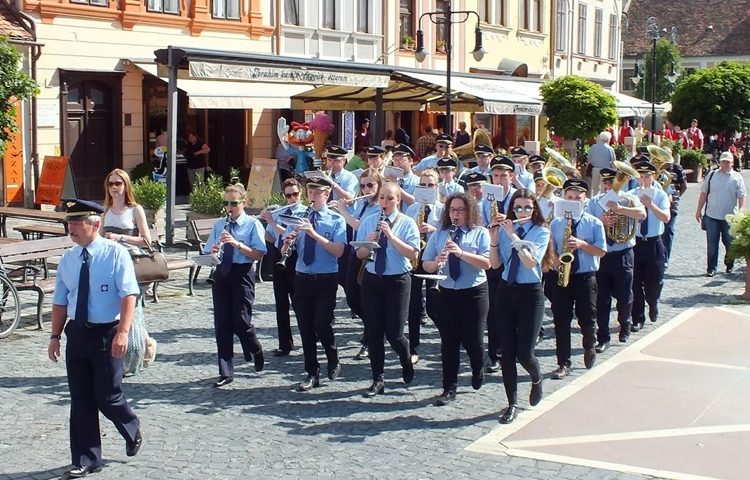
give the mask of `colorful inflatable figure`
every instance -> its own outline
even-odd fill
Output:
[[[312,169],[313,159],[313,153],[309,148],[312,144],[314,140],[314,134],[307,123],[302,124],[295,122],[291,122],[291,129],[286,123],[286,119],[282,117],[278,120],[277,129],[277,133],[280,141],[287,150],[288,154],[294,158],[294,172],[300,174],[307,170]]]

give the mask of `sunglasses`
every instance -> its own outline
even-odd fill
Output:
[[[436,184],[434,183],[420,183],[419,186],[422,187],[427,187],[432,188],[436,186]]]
[[[109,187],[116,186],[121,186],[125,183],[122,181],[109,181],[107,182]]]
[[[238,200],[228,201],[224,200],[223,202],[222,200],[222,206],[226,207],[229,206],[235,207],[241,204],[242,202]]]
[[[466,209],[465,207],[460,207],[456,208],[450,208],[449,211],[451,213],[463,213],[467,210]]]
[[[534,208],[533,206],[518,206],[513,208],[514,212],[519,213],[524,212],[529,213],[533,212]]]
[[[299,191],[296,192],[290,193],[284,193],[285,198],[289,199],[290,198],[301,195]]]
[[[362,184],[361,182],[360,187],[361,189],[366,188],[373,188],[378,184],[374,183],[366,183]]]

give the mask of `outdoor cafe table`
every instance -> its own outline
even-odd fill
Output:
[[[67,233],[67,225],[65,225],[63,221],[66,215],[66,212],[56,212],[14,207],[0,207],[0,235],[3,237],[7,237],[6,222],[8,218],[16,218],[50,222],[63,223]]]

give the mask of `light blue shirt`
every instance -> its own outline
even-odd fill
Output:
[[[438,187],[440,194],[446,198],[454,193],[464,193],[464,188],[454,179],[449,183],[441,182]]]
[[[288,207],[280,210],[272,215],[274,219],[280,226],[285,227],[285,232],[282,234],[278,234],[276,230],[269,224],[266,229],[266,232],[275,239],[274,243],[276,247],[280,249],[283,244],[283,238],[291,232],[295,228],[285,225],[283,222],[279,220],[279,216],[283,214],[287,214]],[[298,202],[297,204],[291,207],[291,215],[299,217],[303,217],[308,207]]]
[[[344,169],[338,173],[331,175],[332,180],[344,190],[353,196],[355,196],[359,186],[359,180],[356,175]],[[334,191],[332,191],[330,200],[339,200],[339,195]]]
[[[575,237],[603,250],[607,250],[606,240],[603,223],[596,217],[589,213],[584,212],[578,221],[574,220],[572,225],[575,230]],[[596,272],[599,268],[599,257],[589,254],[579,247],[574,254],[578,257],[579,267],[573,274]],[[558,217],[553,220],[550,225],[550,229],[558,256],[562,254],[564,246],[563,241],[563,237],[567,224],[567,219]]]
[[[268,253],[263,235],[263,227],[260,221],[247,215],[243,211],[236,219],[230,233],[237,241],[255,250],[261,251],[263,254]],[[204,253],[210,254],[213,246],[220,241],[221,234],[227,224],[226,219],[220,219],[215,223],[204,248]],[[240,252],[236,247],[233,252],[232,261],[233,264],[241,264],[254,263],[254,260]]]
[[[534,243],[535,247],[529,251],[536,261],[536,265],[529,270],[519,259],[519,265],[516,278],[516,284],[532,284],[541,283],[542,277],[541,264],[547,249],[550,237],[550,231],[548,228],[527,222],[522,226],[526,235],[522,235],[522,239]],[[510,261],[513,250],[511,241],[504,229],[500,229],[498,245],[498,250],[501,262],[504,266],[502,277],[507,283],[508,279]]]
[[[525,169],[523,169],[520,174],[517,175],[518,180],[525,188],[529,189],[533,192],[535,189],[535,183],[533,178],[533,174],[532,174]]]
[[[502,207],[499,212],[506,215],[509,213],[511,199],[516,191],[515,187],[511,187],[508,193],[504,199],[496,199],[495,202],[499,201]],[[483,200],[483,210],[481,211],[483,219],[484,224],[486,225],[490,223],[490,207],[493,202],[492,202],[485,197]]]
[[[600,198],[606,194],[601,193],[591,198],[591,199],[587,206],[587,212],[600,219],[604,216],[605,211],[598,202]],[[607,242],[607,252],[618,252],[632,248],[635,244],[635,235],[630,241],[623,243],[613,243]],[[621,199],[619,204],[627,205],[626,198],[632,201],[634,207],[640,207],[642,205],[638,197],[629,193],[620,193]],[[638,228],[638,224],[636,222],[636,229]]]
[[[418,250],[420,241],[418,228],[415,221],[408,216],[395,210],[387,219],[392,223],[391,228],[394,235],[416,250]],[[412,270],[411,260],[406,258],[397,251],[390,241],[385,248],[386,259],[384,275],[396,275],[405,273]],[[376,230],[377,225],[380,220],[380,215],[370,215],[363,220],[357,233],[357,241],[367,241],[367,237]],[[370,273],[375,274],[375,262],[366,262],[366,270]],[[381,250],[379,249],[374,252],[376,257],[382,254]]]
[[[398,180],[399,186],[410,195],[414,195],[415,189],[419,184],[420,182],[420,177],[409,171],[404,176],[404,177]]]
[[[485,270],[477,268],[462,260],[460,264],[460,273],[457,280],[453,280],[449,274],[449,268],[447,263],[442,267],[441,274],[448,275],[446,279],[440,281],[441,288],[460,290],[474,287],[486,283],[486,275]],[[488,230],[480,226],[467,230],[462,228],[463,232],[458,242],[459,247],[466,252],[489,258],[490,239]],[[443,249],[451,228],[436,230],[429,240],[422,257],[423,260],[433,261]]]
[[[357,200],[351,205],[348,208],[351,215],[355,218],[361,220],[370,215],[375,214],[379,214],[381,209],[379,203],[376,201],[370,204],[370,200],[376,197],[368,198]]]
[[[127,249],[112,241],[98,237],[85,247],[88,253],[89,277],[88,322],[93,323],[111,323],[120,319],[121,300],[130,295],[138,295],[140,291],[135,274],[132,260]],[[53,305],[67,306],[67,316],[71,319],[75,319],[80,271],[83,261],[83,247],[77,245],[64,253],[58,266],[53,297]]]
[[[296,269],[297,273],[314,274],[338,273],[338,257],[333,256],[324,249],[319,242],[315,241],[315,253],[314,260],[309,266],[304,263],[305,240],[306,236],[305,232],[300,232],[296,240],[296,247],[298,254],[298,259],[296,263]],[[316,223],[316,232],[330,241],[337,243],[346,244],[346,222],[342,216],[324,206],[322,210],[318,212]]]
[[[423,158],[412,169],[418,174],[429,168],[435,169],[439,158],[436,154],[434,154]],[[463,162],[460,160],[458,160],[458,164],[457,171],[460,172],[463,168]]]
[[[659,220],[654,212],[650,209],[646,208],[647,217],[646,221],[648,222],[646,238],[650,238],[660,236],[664,231],[664,223]],[[662,188],[655,183],[651,188],[654,193],[652,201],[653,204],[663,211],[669,211],[670,203],[668,195],[664,192]],[[643,221],[640,221],[636,226],[636,237],[643,238],[641,234],[641,225]],[[627,192],[636,196],[637,196],[637,189]]]
[[[465,181],[465,176],[471,173],[479,173],[487,177],[489,183],[492,177],[492,171],[489,166],[485,169],[483,169],[477,165],[477,166],[468,169],[464,169],[461,173],[457,178]]]

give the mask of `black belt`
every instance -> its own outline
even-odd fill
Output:
[[[632,250],[632,247],[628,247],[628,248],[622,250],[614,251],[608,251],[607,254],[612,256],[625,254],[626,253]]]
[[[406,272],[390,275],[372,273],[366,270],[365,269],[365,273],[371,276],[383,279],[393,279],[401,277],[408,274],[413,273],[411,272]]]
[[[106,323],[78,322],[74,319],[71,319],[71,321],[80,326],[84,328],[91,329],[97,328],[106,329],[113,328],[119,324],[119,320],[117,321]]]
[[[303,273],[298,272],[296,276],[306,280],[313,280],[332,279],[336,278],[337,274],[335,273],[329,273],[313,274]]]
[[[643,243],[655,240],[661,237],[660,235],[656,235],[658,236],[644,237],[636,237],[636,241],[639,242]]]

